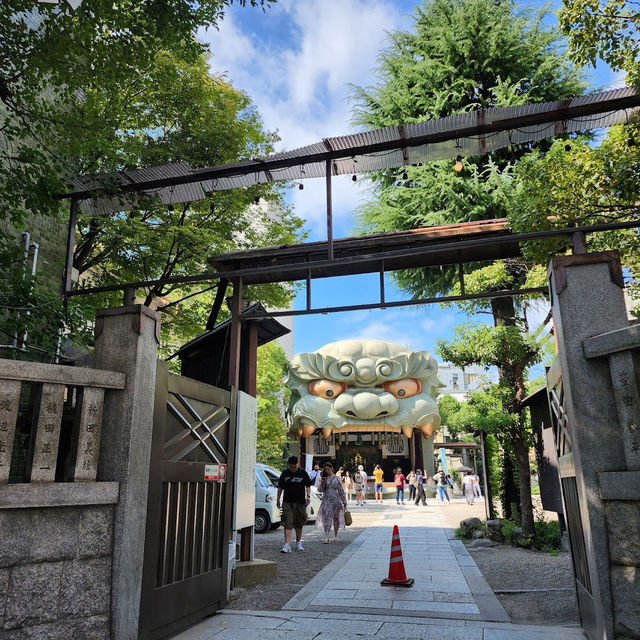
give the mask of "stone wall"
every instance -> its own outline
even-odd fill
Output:
[[[43,505],[60,499],[59,495],[41,500],[26,499],[27,508],[18,508],[16,502],[24,502],[23,496],[16,494],[26,485],[5,485],[0,492],[0,637],[4,640],[68,640],[73,637],[88,640],[108,640],[110,636],[110,622],[113,504],[80,504],[56,507]],[[88,498],[89,502],[117,500],[117,485],[110,483],[88,483],[83,487],[84,497],[94,494],[94,499]],[[40,485],[37,489],[46,492],[49,487]],[[80,502],[77,497],[66,502]]]
[[[640,471],[621,472],[600,474],[600,496],[604,500],[608,527],[609,547],[611,565],[610,569],[614,608],[615,631],[617,640],[640,639],[640,537],[638,537],[638,526],[640,522]]]

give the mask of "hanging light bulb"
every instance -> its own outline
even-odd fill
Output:
[[[463,168],[462,160],[462,156],[458,155],[456,158],[456,162],[454,166],[454,170],[457,172],[461,172]]]
[[[303,190],[304,188],[304,186],[301,182],[298,187],[300,189],[298,190]]]
[[[354,174],[352,177],[352,181],[355,182],[357,181],[357,175]]]

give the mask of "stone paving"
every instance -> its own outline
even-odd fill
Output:
[[[576,626],[557,627],[513,625],[461,541],[451,539],[442,514],[443,507],[433,503],[428,507],[376,505],[380,512],[379,519],[346,548],[344,552],[322,570],[279,611],[224,611],[175,636],[174,640],[243,639],[277,640],[294,637],[298,640],[333,640],[349,638],[387,638],[421,640],[584,640],[587,636]],[[387,577],[393,524],[398,524],[406,574],[416,580],[412,588],[380,586],[380,580]],[[313,553],[311,547],[304,553]]]

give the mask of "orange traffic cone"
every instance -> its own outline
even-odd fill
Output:
[[[403,560],[400,540],[398,526],[394,524],[391,546],[389,569],[388,577],[380,582],[382,586],[399,586],[410,587],[414,585],[414,578],[407,578],[406,575]]]

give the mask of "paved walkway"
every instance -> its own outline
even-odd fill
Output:
[[[322,570],[279,611],[224,611],[175,636],[174,640],[255,640],[282,640],[294,637],[298,640],[343,640],[353,638],[384,638],[426,640],[585,640],[585,636],[579,628],[572,626],[555,627],[513,625],[461,541],[449,538],[443,515],[444,508],[436,505],[425,507],[386,505],[370,505],[380,511],[379,519],[346,548],[344,552]],[[416,579],[413,588],[382,587],[379,581],[387,576],[393,524],[400,526],[400,537],[407,576]],[[307,546],[305,553],[313,553],[313,549]]]

